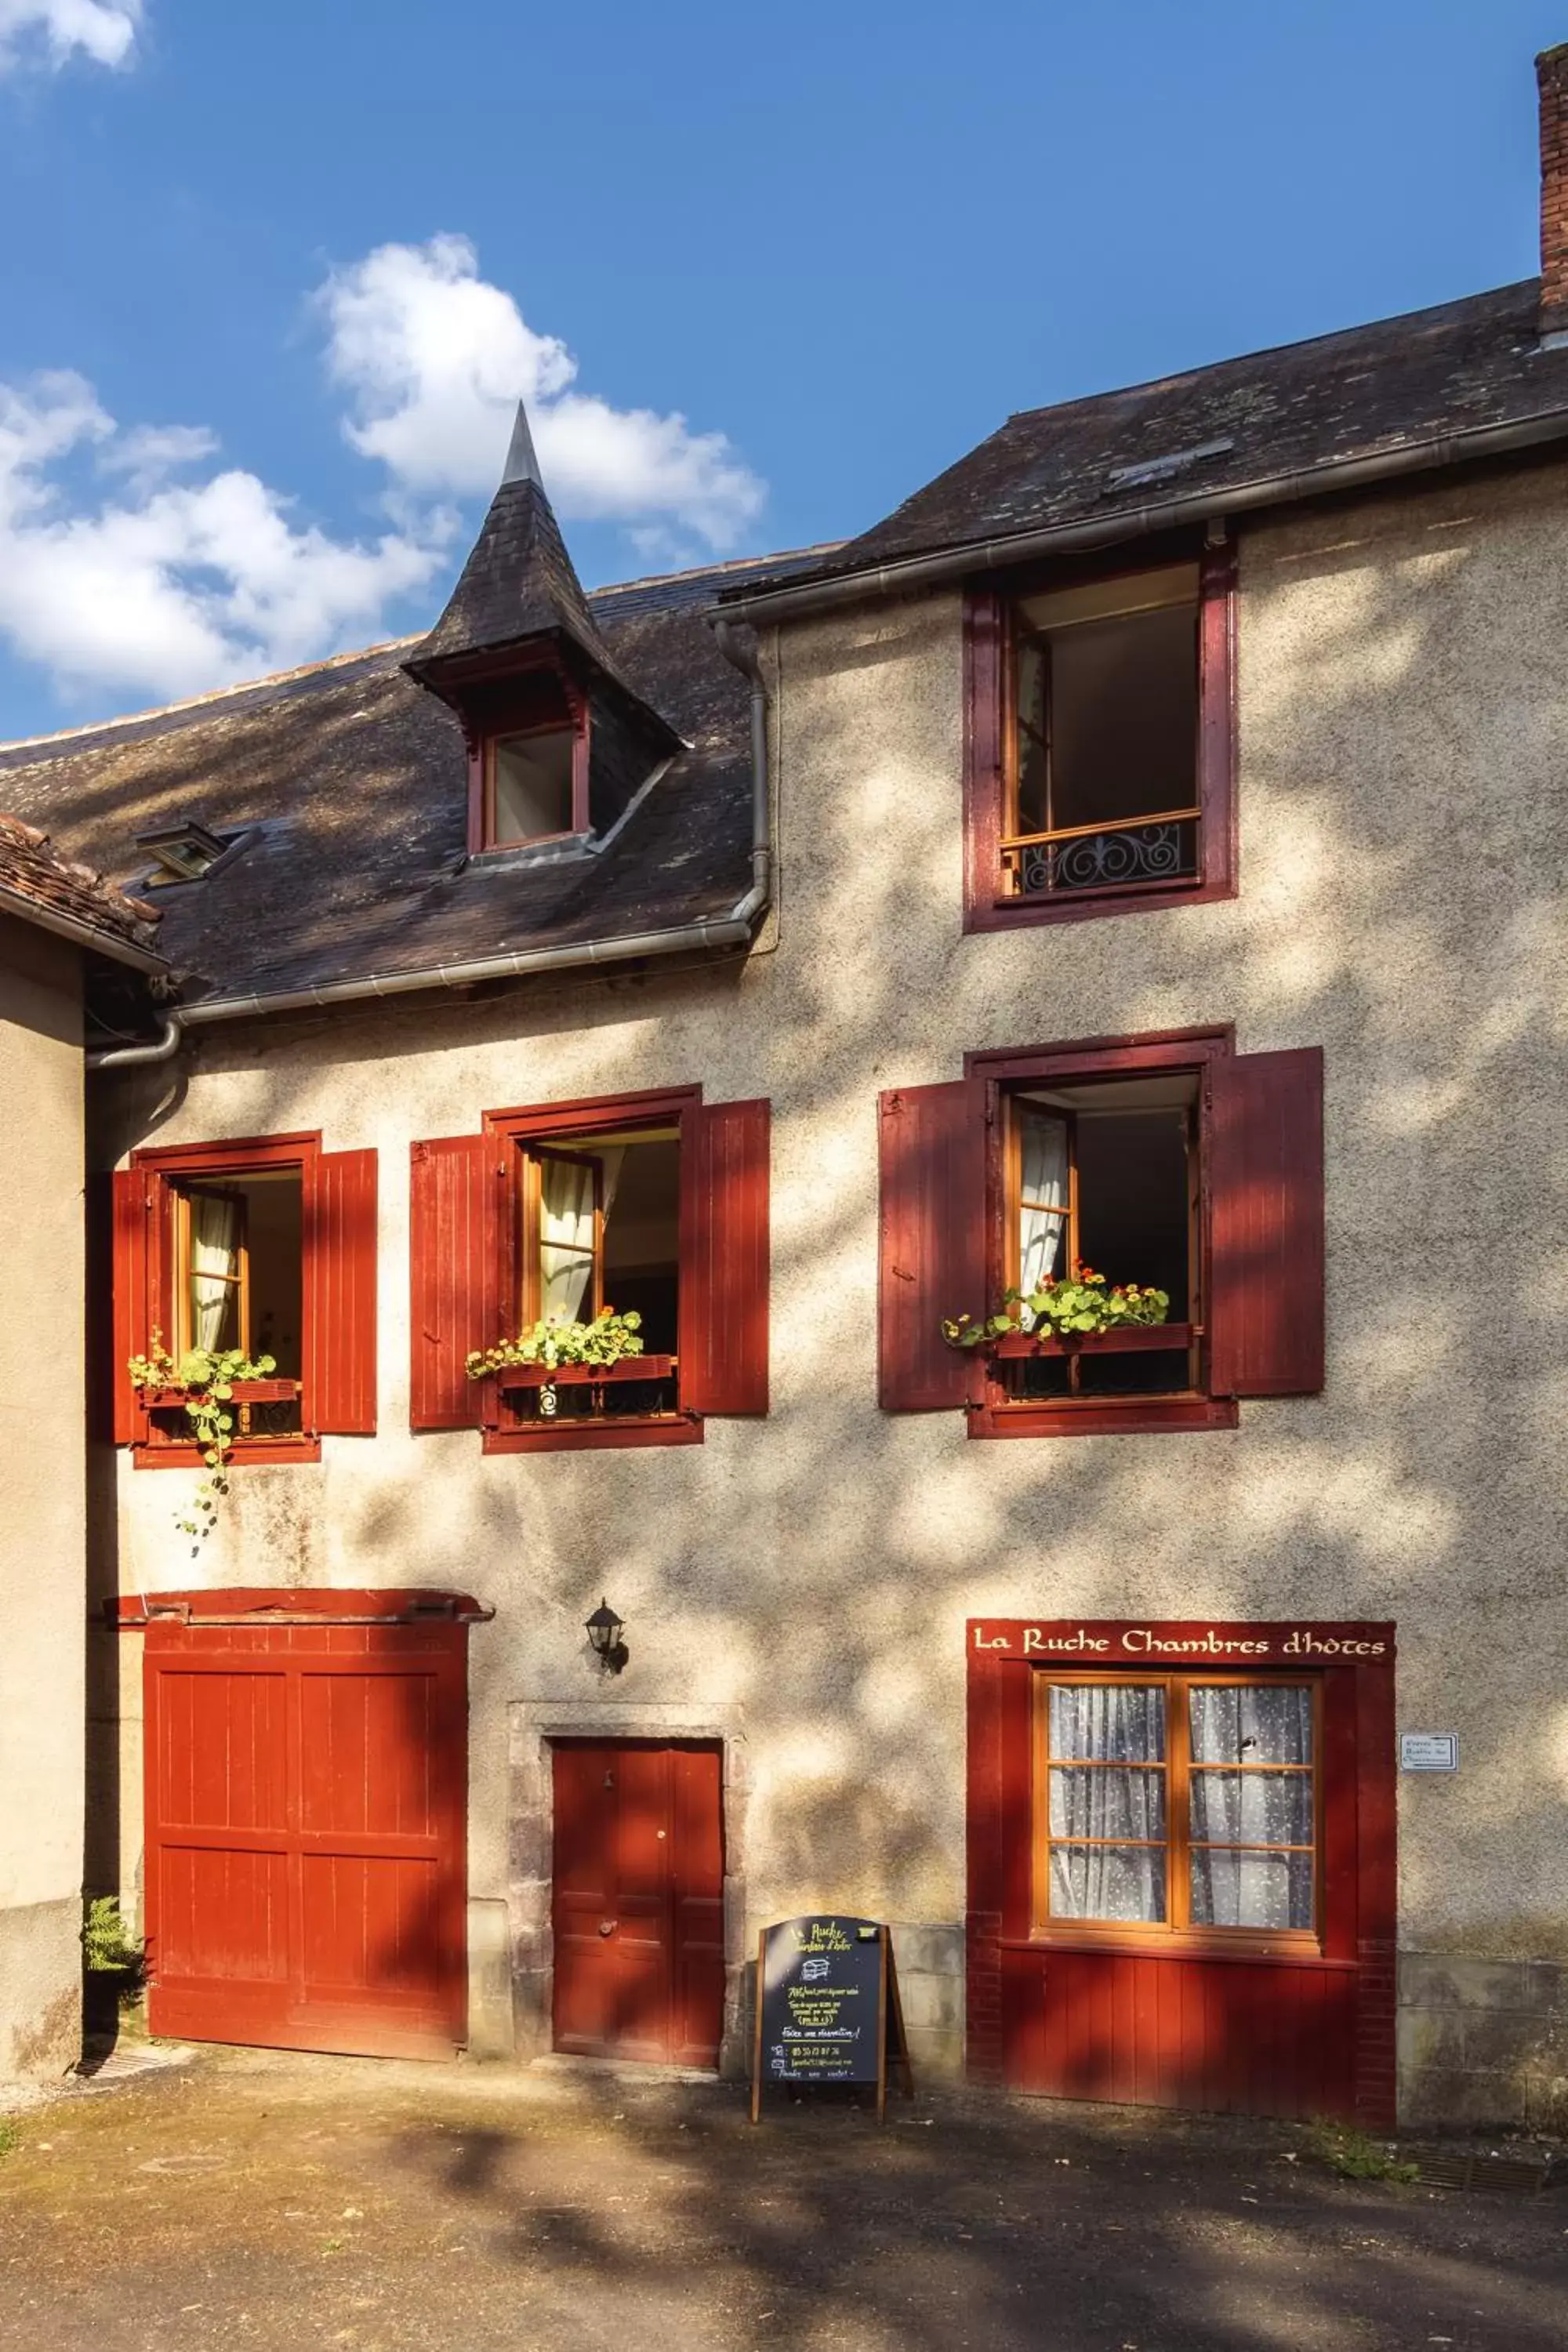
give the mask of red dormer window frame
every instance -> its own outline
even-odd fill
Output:
[[[542,650],[529,656],[510,656],[503,670],[477,673],[469,682],[485,689],[483,719],[469,707],[461,708],[468,759],[467,848],[470,856],[512,848],[541,846],[587,834],[591,829],[589,793],[590,714],[588,697],[560,661]],[[500,741],[521,736],[561,733],[569,726],[573,732],[572,822],[566,830],[505,842],[496,839],[494,819],[494,748]],[[526,683],[547,671],[560,688],[567,706],[567,719],[541,720],[527,711]],[[505,686],[513,679],[518,685],[516,717],[508,716]]]

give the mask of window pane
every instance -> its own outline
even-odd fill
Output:
[[[1017,655],[1018,759],[1018,830],[1026,835],[1047,829],[1047,797],[1045,667],[1040,641],[1026,635],[1020,637]]]
[[[1308,1686],[1268,1685],[1194,1685],[1188,1696],[1193,1761],[1247,1764],[1309,1764],[1312,1757],[1312,1692]]]
[[[1052,632],[1050,640],[1052,816],[1055,826],[1074,826],[1192,806],[1196,782],[1197,664],[1196,604],[1087,623]]]
[[[1192,1919],[1194,1925],[1233,1927],[1310,1929],[1313,1924],[1313,1864],[1311,1856],[1210,1848],[1191,1854]]]
[[[1165,1692],[1160,1685],[1091,1684],[1053,1685],[1050,1693],[1049,1741],[1052,1758],[1079,1758],[1121,1762],[1161,1761],[1165,1756]]]
[[[1021,1107],[1018,1112],[1019,1158],[1019,1287],[1026,1296],[1064,1270],[1068,1204],[1068,1126],[1065,1118]]]
[[[1103,1767],[1075,1769],[1054,1767],[1050,1772],[1049,1826],[1052,1836],[1163,1842],[1165,1834],[1165,1777],[1163,1771]]]
[[[212,1353],[237,1348],[244,1344],[240,1326],[240,1252],[244,1238],[244,1205],[237,1193],[193,1190],[189,1196],[189,1279],[191,1346]]]
[[[1095,1847],[1053,1847],[1050,1861],[1050,1907],[1053,1917],[1161,1923],[1165,1918],[1165,1855],[1163,1850],[1107,1845]]]
[[[572,781],[574,738],[571,730],[501,738],[491,746],[494,841],[499,845],[571,831],[573,814]]]
[[[1239,1845],[1312,1845],[1314,1827],[1312,1778],[1309,1772],[1281,1771],[1240,1772],[1196,1770],[1191,1780],[1191,1834],[1194,1841]]]

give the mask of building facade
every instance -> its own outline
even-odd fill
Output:
[[[890,1921],[916,2068],[1075,2096],[1407,2120],[1561,2120],[1568,1988],[1568,1611],[1563,1602],[1563,765],[1568,757],[1568,351],[1555,321],[1568,242],[1549,176],[1542,282],[1021,419],[847,547],[583,596],[521,432],[478,546],[430,637],[1,758],[0,797],[149,878],[184,987],[160,1036],[98,1056],[96,1152],[114,1178],[115,1506],[97,1593],[121,1704],[100,1810],[151,1934],[155,2026],[220,2038],[528,2057],[550,2047],[742,2069],[758,1927],[829,1908]],[[154,1340],[272,1360],[236,1405],[227,1490],[207,1514],[183,1403],[123,1377]],[[636,1312],[644,1350],[610,1367],[481,1360],[533,1327]],[[1085,1265],[1109,1276],[1085,1336],[1055,1295]],[[1541,61],[1547,142],[1568,105],[1560,51]],[[1007,1330],[956,1345],[1014,1289]]]

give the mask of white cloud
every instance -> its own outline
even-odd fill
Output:
[[[165,699],[310,660],[387,633],[386,613],[448,568],[458,527],[454,497],[488,498],[499,478],[517,397],[527,397],[551,498],[563,516],[622,522],[643,562],[690,560],[693,543],[723,550],[759,512],[764,490],[719,433],[694,434],[680,415],[623,409],[575,388],[576,363],[560,340],[533,333],[508,293],[479,279],[472,247],[444,236],[422,247],[385,246],[331,278],[319,297],[328,326],[328,373],[349,400],[342,428],[353,448],[385,467],[381,528],[364,541],[344,541],[295,516],[290,500],[249,471],[216,466],[217,436],[199,425],[119,425],[81,376],[64,371],[0,386],[0,639],[74,694],[91,688]],[[16,0],[0,0],[0,27],[17,17]]]
[[[287,502],[249,472],[229,468],[191,485],[171,479],[172,468],[208,456],[216,444],[197,427],[120,430],[81,377],[62,372],[0,389],[0,630],[17,653],[46,667],[61,683],[174,697],[305,661],[374,634],[390,600],[426,584],[441,562],[452,519],[434,512],[418,533],[390,530],[368,543],[347,543],[290,520]],[[57,469],[84,451],[94,454],[99,470],[126,476],[125,490],[91,505],[68,500]]]
[[[128,63],[142,14],[142,0],[0,0],[0,72],[35,57],[54,67],[64,66],[78,51],[102,66],[116,67]]]
[[[672,529],[690,532],[713,550],[728,549],[761,510],[765,488],[721,432],[693,432],[683,415],[621,408],[574,387],[579,365],[560,340],[531,330],[511,295],[480,278],[474,247],[463,237],[444,235],[420,246],[385,245],[330,278],[320,297],[329,322],[328,367],[351,401],[346,436],[361,454],[380,459],[402,486],[417,494],[488,495],[499,479],[516,401],[526,400],[546,487],[562,517],[637,525],[642,543]]]

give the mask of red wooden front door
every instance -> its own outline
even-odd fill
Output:
[[[148,2020],[154,2033],[193,2039],[383,2055],[447,2056],[466,2033],[466,1629],[458,1622],[190,1622],[153,1617],[146,1636],[146,1914],[152,1971]]]
[[[721,1760],[718,1748],[619,1741],[557,1744],[554,1752],[554,2044],[560,2051],[702,2067],[718,2065],[724,1994]]]

